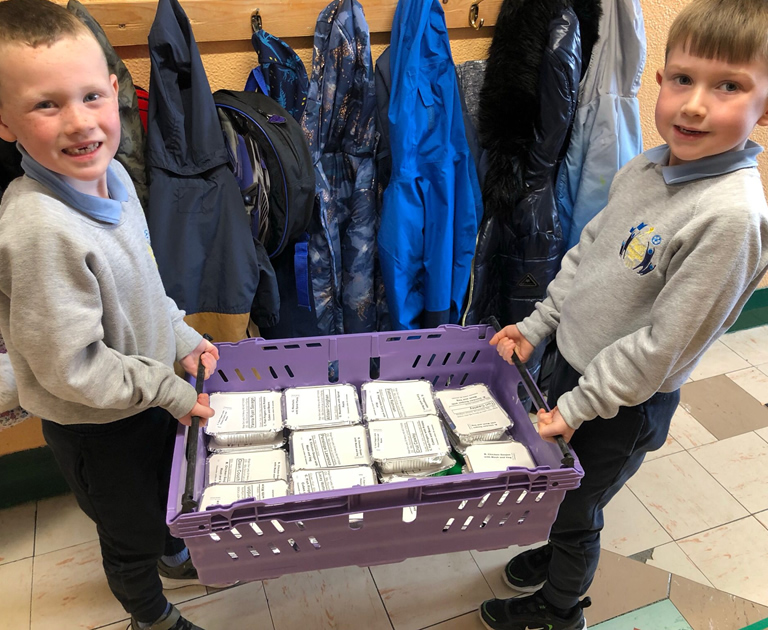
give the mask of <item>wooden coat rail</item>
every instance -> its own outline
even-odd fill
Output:
[[[252,32],[251,16],[258,8],[265,30],[282,38],[290,37],[313,36],[317,17],[330,0],[179,0],[192,24],[197,42],[249,40]],[[146,45],[148,33],[154,18],[157,0],[80,0],[101,25],[114,46]],[[486,28],[495,24],[503,0],[443,0],[448,28],[469,28],[470,8],[476,4],[476,25],[482,19]],[[371,32],[390,32],[397,0],[361,0]],[[67,0],[56,0],[65,4]]]

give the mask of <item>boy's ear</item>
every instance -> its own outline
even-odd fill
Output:
[[[757,120],[756,124],[760,126],[768,126],[768,98],[764,105],[764,111],[761,117]]]
[[[119,95],[119,91],[118,80],[115,74],[111,74],[110,77],[111,86],[112,86],[116,99]]]
[[[2,112],[0,109],[0,138],[8,142],[16,142],[17,138],[10,129],[4,122]]]
[[[660,69],[656,71],[656,80],[658,85],[661,86],[662,82],[662,72]]]

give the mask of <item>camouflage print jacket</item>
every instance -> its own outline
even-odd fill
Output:
[[[317,201],[316,210],[309,228],[310,237],[309,246],[310,270],[314,303],[320,334],[358,333],[376,330],[377,311],[374,294],[375,225],[376,221],[375,184],[375,150],[376,140],[374,76],[368,29],[362,7],[357,0],[334,0],[320,13],[315,32],[313,66],[306,109],[303,121],[315,167]]]

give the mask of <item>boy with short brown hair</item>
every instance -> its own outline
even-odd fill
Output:
[[[514,349],[524,361],[536,345],[557,330],[558,358],[549,389],[550,413],[539,412],[539,434],[546,440],[562,434],[573,446],[586,473],[579,488],[566,493],[546,546],[515,556],[506,566],[503,579],[515,590],[534,594],[520,599],[489,600],[480,607],[481,620],[491,630],[585,630],[583,610],[589,599],[579,602],[594,578],[599,559],[604,507],[641,465],[646,453],[662,447],[679,400],[679,391],[706,350],[734,323],[745,303],[768,269],[768,210],[755,156],[763,149],[747,139],[756,125],[768,126],[768,3],[764,0],[694,0],[679,14],[670,31],[665,67],[656,73],[660,89],[654,121],[666,144],[639,155],[618,172],[613,182],[607,206],[584,229],[579,244],[567,254],[546,298],[530,317],[501,331],[490,340],[508,362]]]
[[[171,537],[164,520],[176,424],[174,417],[189,425],[191,415],[207,418],[213,415],[206,398],[173,372],[174,359],[193,375],[202,360],[208,374],[215,368],[218,350],[182,321],[184,313],[166,296],[152,253],[146,221],[128,174],[114,158],[120,139],[116,76],[110,75],[103,51],[89,29],[65,9],[46,0],[10,0],[0,3],[0,138],[18,143],[25,175],[11,183],[0,202],[0,327],[15,374],[21,406],[43,419],[43,434],[81,508],[97,525],[104,567],[111,590],[131,617],[132,629],[191,630],[195,628],[164,598],[159,572],[169,578],[196,578],[184,542]]]

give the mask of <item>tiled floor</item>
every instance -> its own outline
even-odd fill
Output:
[[[601,563],[590,593],[594,605],[586,611],[591,630],[737,630],[767,619],[768,611],[768,407],[768,330],[767,326],[728,335],[710,350],[685,388],[665,447],[653,454],[607,508]],[[367,568],[351,567],[299,574],[219,590],[193,586],[167,593],[188,617],[208,630],[482,630],[475,610],[482,599],[510,594],[500,579],[500,569],[517,548],[486,552],[466,552],[412,559],[402,563]],[[102,571],[95,527],[78,509],[70,495],[0,511],[0,630],[73,630],[85,628],[125,629],[125,614],[109,592]]]

